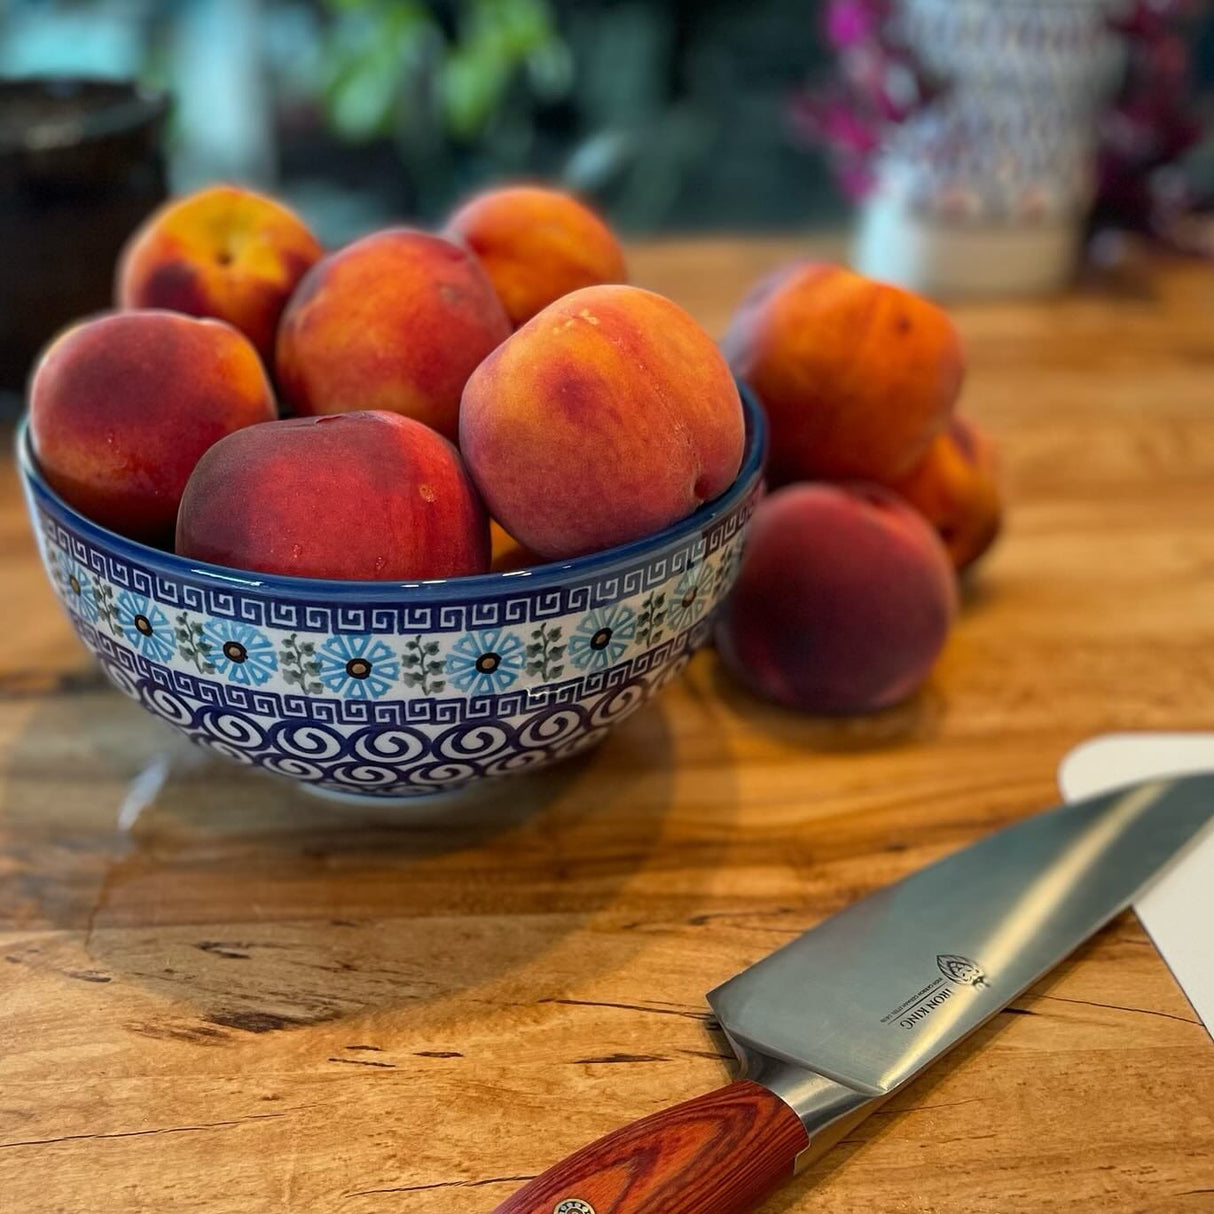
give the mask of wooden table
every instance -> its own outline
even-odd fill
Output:
[[[485,1211],[568,1150],[631,1118],[718,1085],[731,1073],[725,1044],[705,1014],[705,990],[851,900],[1055,799],[1055,766],[1071,744],[1119,728],[1214,728],[1214,270],[1145,266],[1061,302],[960,308],[973,366],[964,406],[1003,441],[1013,509],[1006,537],[968,593],[966,609],[931,685],[908,705],[868,719],[827,723],[772,710],[733,688],[711,654],[588,759],[417,815],[326,807],[287,787],[199,757],[107,686],[69,631],[37,566],[9,458],[0,468],[0,903],[0,1207],[10,1214]],[[769,1207],[769,1213],[1092,1211],[1183,1214],[1214,1210],[1214,1047],[1136,920],[1128,914],[943,1064],[904,1092]],[[748,280],[800,250],[793,241],[669,243],[635,250],[636,279],[676,297],[718,332]]]

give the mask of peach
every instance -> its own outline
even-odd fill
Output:
[[[511,331],[510,323],[485,274],[468,251],[445,239],[409,229],[389,229],[361,239],[318,263],[303,280],[284,314],[279,333],[276,358],[278,378],[285,397],[300,415],[332,414],[358,410],[387,410],[420,420],[452,440],[456,439],[461,392],[472,371]]]
[[[799,484],[778,490],[760,503],[753,518],[738,582],[717,619],[717,644],[725,665],[753,692],[786,706],[826,714],[865,712],[887,707],[909,696],[926,678],[947,637],[958,604],[955,575],[937,535],[916,512],[893,493],[875,485],[854,483],[845,485]]]
[[[524,546],[550,560],[569,557],[636,540],[681,519],[728,488],[740,468],[745,426],[736,384],[714,343],[686,312],[659,295],[629,286],[603,285],[572,292],[540,312],[497,349],[473,373],[464,392],[460,425],[462,451],[492,515]]]
[[[422,423],[387,412],[355,412],[343,415],[290,419],[240,432],[216,444],[198,464],[183,496],[177,529],[177,552],[190,558],[248,570],[307,577],[366,580],[418,580],[484,573],[489,563],[488,519],[455,447]]]
[[[938,532],[956,568],[962,570],[970,566],[990,548],[1000,531],[1002,511],[997,459],[993,442],[970,421],[956,416],[948,428],[935,439],[924,460],[906,479],[892,487],[916,508]]]
[[[750,385],[769,416],[771,439],[768,473],[773,485],[804,479],[868,479],[887,484],[905,475],[923,458],[933,438],[947,423],[961,388],[964,368],[961,344],[949,317],[935,305],[907,291],[870,280],[838,266],[800,262],[777,271],[752,291],[733,319],[722,346],[736,374]]]
[[[170,541],[182,492],[196,463],[215,442],[236,431],[277,417],[274,399],[259,357],[247,338],[222,321],[196,319],[171,312],[150,310],[114,313],[75,325],[56,339],[44,353],[34,373],[30,391],[30,432],[35,455],[48,482],[67,502],[95,522],[133,538],[158,543]]]
[[[469,201],[449,219],[445,233],[467,245],[481,262],[515,327],[521,325],[546,306],[571,291],[591,285],[625,282],[627,271],[622,250],[609,228],[596,214],[571,195],[548,188],[517,186],[488,191]]]
[[[280,316],[299,280],[322,255],[321,246],[301,220],[281,203],[246,189],[221,184],[170,202],[150,216],[129,240],[119,260],[116,291],[120,308],[164,308],[200,317],[213,317],[227,321],[246,335],[269,364]]]

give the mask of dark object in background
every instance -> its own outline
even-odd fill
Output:
[[[124,239],[167,193],[159,141],[168,104],[165,96],[148,94],[127,83],[79,79],[24,79],[0,81],[0,306],[0,391],[22,392],[32,362],[43,345],[69,321],[111,305],[114,264]]]

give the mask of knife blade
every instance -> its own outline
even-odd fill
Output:
[[[574,1153],[498,1205],[494,1214],[742,1214],[754,1210],[798,1169],[825,1151],[892,1094],[992,1017],[1121,911],[1192,844],[1214,818],[1214,774],[1147,782],[1041,813],[1005,828],[850,906],[710,992],[707,998],[742,1064],[742,1078],[725,1088],[642,1119]]]

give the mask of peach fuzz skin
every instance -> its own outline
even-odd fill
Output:
[[[449,220],[444,233],[466,245],[476,256],[491,281],[514,326],[520,326],[546,306],[574,290],[596,284],[625,282],[628,274],[623,253],[611,230],[595,213],[571,195],[551,189],[527,186],[515,186],[490,191],[468,201]]]
[[[923,519],[892,492],[873,485],[796,485],[779,490],[760,502],[751,524],[739,580],[718,617],[716,636],[719,653],[727,668],[754,693],[788,707],[822,715],[867,712],[890,706],[910,696],[926,678],[944,644],[958,607],[955,574],[939,539]]]
[[[128,241],[118,264],[116,300],[121,308],[164,308],[199,317],[213,317],[227,321],[250,338],[267,364],[272,357],[276,332],[286,302],[305,273],[322,255],[321,246],[301,220],[281,203],[246,189],[222,184],[170,202],[153,214]]]
[[[170,543],[181,494],[198,460],[213,444],[235,431],[276,418],[275,402],[259,357],[247,339],[227,324],[163,311],[135,311],[112,314],[78,324],[57,338],[42,356],[31,381],[29,429],[35,456],[48,483],[71,505],[91,520],[129,537],[156,544]]]
[[[363,238],[318,263],[303,280],[285,312],[278,336],[276,359],[278,381],[284,397],[301,416],[371,409],[395,412],[423,422],[454,441],[457,436],[461,392],[473,369],[511,333],[511,325],[485,274],[468,251],[443,238],[404,228],[383,231]]]
[[[751,386],[766,411],[770,426],[769,479],[776,485],[796,480],[868,479],[888,484],[908,474],[949,420],[965,375],[962,346],[950,318],[934,304],[898,288],[878,283],[835,265],[802,262],[781,269],[760,284],[737,310],[722,346],[735,373]]]
[[[386,412],[357,412],[338,416],[290,419],[241,432],[215,445],[199,463],[183,495],[177,528],[177,552],[190,558],[241,569],[292,576],[362,580],[417,580],[484,573],[490,564],[488,519],[454,446],[423,424]]]
[[[738,473],[744,445],[744,418],[736,386],[715,344],[687,313],[661,296],[629,286],[596,286],[569,294],[539,313],[485,360],[468,381],[461,412],[461,449],[493,517],[525,547],[549,560],[585,554],[646,536],[680,520],[727,489]]]
[[[956,568],[960,571],[972,566],[993,544],[1001,528],[1002,506],[998,461],[993,442],[970,421],[956,416],[947,429],[934,440],[925,458],[910,476],[892,487],[923,515],[939,534]]]

